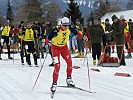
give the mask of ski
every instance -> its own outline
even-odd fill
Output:
[[[51,92],[51,98],[55,98],[54,97],[55,92]]]
[[[58,86],[56,87],[67,88],[76,89],[82,91],[94,94],[95,93],[97,92],[94,92],[87,90],[81,88],[76,86],[72,87],[66,86]]]

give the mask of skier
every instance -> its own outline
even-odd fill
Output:
[[[48,36],[47,40],[46,38],[46,42],[48,45],[48,41],[52,40],[52,55],[54,59],[54,64],[55,68],[53,74],[53,81],[51,89],[52,92],[55,92],[56,90],[58,77],[60,68],[60,54],[66,62],[67,64],[67,77],[66,81],[68,86],[72,87],[76,86],[75,85],[72,80],[71,73],[72,75],[72,61],[69,49],[68,50],[67,42],[69,39],[70,32],[69,27],[69,19],[67,17],[63,17],[62,20],[62,25],[55,27],[52,31]]]
[[[35,46],[34,43],[34,39],[36,36],[36,34],[35,34],[33,29],[32,28],[30,23],[27,23],[27,26],[24,37],[25,45],[25,47],[27,51],[27,61],[29,62],[27,62],[30,67],[31,67],[30,54],[31,52],[33,54],[34,62],[36,67],[38,67],[37,63],[37,59],[36,50],[34,47]]]
[[[11,27],[10,29],[9,23],[10,23],[8,19],[6,22],[6,24],[2,30],[2,37],[1,42],[0,55],[0,60],[2,60],[1,55],[2,50],[4,46],[4,43],[6,43],[8,51],[8,59],[13,59],[10,55],[10,39],[11,41],[10,33]]]

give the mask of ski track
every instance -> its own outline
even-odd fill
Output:
[[[113,76],[114,72],[119,71],[125,71],[133,73],[130,69],[125,68],[127,67],[121,68],[109,68],[97,67],[93,65],[92,64],[92,58],[88,58],[89,60],[89,68],[97,68],[101,70],[101,72],[95,72],[90,70],[91,90],[92,91],[96,92],[95,94],[87,93],[79,90],[67,88],[57,88],[57,90],[55,94],[53,99],[50,98],[50,89],[52,82],[52,76],[54,68],[55,67],[48,67],[48,64],[51,63],[51,59],[49,55],[45,63],[36,86],[32,92],[31,90],[37,76],[39,71],[40,71],[41,63],[43,62],[43,58],[41,61],[42,61],[40,64],[40,60],[38,60],[40,67],[29,67],[26,65],[22,66],[20,63],[20,60],[14,60],[14,65],[12,60],[6,61],[0,61],[1,65],[0,66],[0,100],[61,100],[62,98],[65,100],[89,100],[87,99],[96,100],[107,100],[105,99],[112,100],[131,100],[133,97],[133,93],[132,91],[128,91],[127,86],[132,86],[132,84],[131,83],[124,84],[126,83],[121,83],[130,80],[129,82],[133,82],[132,81],[129,77],[123,80],[123,78],[119,78],[119,79],[120,80],[116,81],[117,77]],[[74,69],[73,72],[73,79],[77,87],[83,88],[84,89],[89,90],[88,74],[88,70],[86,62],[86,59],[81,58],[83,59],[73,59],[73,65],[77,65],[81,67],[80,69]],[[58,85],[66,85],[66,63],[61,59],[62,63],[61,64],[61,68],[59,78]],[[114,81],[112,80],[115,79],[116,83],[110,84]],[[32,59],[32,65],[33,63],[33,57]],[[111,69],[112,73],[109,73]],[[123,82],[118,82],[121,81]]]

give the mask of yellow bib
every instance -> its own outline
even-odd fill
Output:
[[[52,43],[56,46],[58,46],[62,47],[66,45],[69,38],[70,32],[70,30],[68,29],[64,31],[63,31],[60,29],[57,36],[52,39]]]
[[[106,25],[102,24],[101,25],[105,33],[105,26]]]
[[[9,36],[10,31],[10,27],[9,26],[5,26],[3,30],[2,31],[2,36]]]
[[[22,40],[24,39],[23,30],[21,29],[20,28],[18,38]]]
[[[124,33],[125,35],[128,31],[129,33],[129,26],[126,20],[126,24],[127,24],[125,28],[124,29]]]
[[[34,33],[32,29],[26,29],[24,39],[26,41],[34,41]]]

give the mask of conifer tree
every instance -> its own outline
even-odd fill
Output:
[[[71,15],[71,21],[74,22],[75,22],[76,18],[77,20],[78,18],[83,25],[83,21],[82,12],[80,10],[78,5],[76,1],[75,3],[75,0],[70,0],[70,3],[68,3],[68,9],[64,12],[64,16],[65,16],[69,18],[70,18]]]
[[[10,0],[8,0],[7,10],[6,19],[10,21],[11,22],[13,22],[14,18],[14,16],[11,5],[10,2],[11,4]]]

